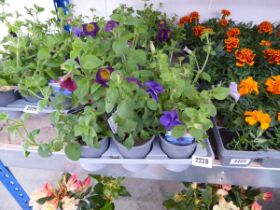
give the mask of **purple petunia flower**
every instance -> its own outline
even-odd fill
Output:
[[[83,30],[77,27],[73,27],[72,30],[72,32],[75,37],[79,37],[84,36],[84,34]]]
[[[107,82],[109,81],[111,74],[114,70],[112,67],[102,67],[104,68],[99,68],[96,74],[96,82],[100,84],[105,87],[108,87]]]
[[[238,102],[240,98],[240,95],[238,91],[237,86],[238,86],[236,82],[231,82],[229,87],[230,89],[230,96],[236,101],[234,102]]]
[[[87,23],[82,25],[83,29],[83,33],[86,35],[91,35],[89,36],[95,37],[97,34],[99,30],[99,27],[96,22],[90,22],[92,23]]]
[[[161,42],[166,42],[169,38],[170,33],[170,29],[166,28],[161,28],[158,33],[157,36],[158,41]]]
[[[110,32],[114,30],[114,28],[118,26],[119,24],[119,23],[113,20],[109,20],[106,24],[105,29],[103,29],[107,32]]]
[[[60,80],[60,87],[65,89],[71,92],[73,92],[77,89],[77,85],[75,81],[73,80],[71,76],[67,77],[67,78],[62,80],[61,82]]]
[[[159,20],[157,24],[157,26],[161,29],[167,28],[166,27],[166,20]]]
[[[178,125],[182,124],[179,119],[179,116],[176,110],[175,109],[171,111],[164,111],[162,116],[160,118],[160,122],[168,131],[172,129],[171,128],[177,125]]]
[[[130,77],[125,79],[130,83],[136,83],[137,84],[139,88],[143,88],[143,86],[139,80],[134,77]]]
[[[158,101],[158,93],[162,93],[164,92],[164,88],[159,84],[156,82],[152,81],[148,81],[145,83],[145,87],[146,86],[149,88],[145,91],[150,94],[155,101]]]

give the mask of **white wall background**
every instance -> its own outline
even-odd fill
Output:
[[[210,17],[218,17],[221,9],[228,9],[232,11],[232,15],[231,18],[238,21],[251,21],[258,23],[264,20],[268,20],[274,22],[280,22],[280,0],[151,0],[155,5],[157,9],[159,2],[163,2],[163,11],[172,16],[175,14],[182,16],[188,14],[192,11],[198,11],[201,15],[201,19],[204,20]],[[71,0],[76,6],[75,10],[77,14],[91,15],[89,8],[96,8],[96,14],[108,18],[112,10],[120,4],[126,4],[135,8],[143,8],[143,1],[139,0]],[[5,0],[10,6],[5,8],[10,12],[18,11],[21,13],[25,12],[24,6],[30,7],[35,3],[45,8],[45,12],[40,17],[42,20],[47,17],[54,8],[53,0],[14,0]],[[0,40],[6,32],[5,26],[0,24]]]

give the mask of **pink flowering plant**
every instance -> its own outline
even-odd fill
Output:
[[[271,192],[265,192],[263,193],[258,189],[251,187],[234,186],[226,184],[222,185],[207,184],[187,183],[183,183],[184,189],[180,192],[174,194],[172,198],[165,200],[163,204],[166,209],[169,210],[192,209],[207,210],[211,209],[216,210],[222,210],[226,209],[237,210],[260,210],[263,208],[259,201],[270,201],[273,196]]]
[[[82,181],[78,179],[77,175],[73,174],[65,173],[58,182],[57,186],[53,186],[51,183],[47,183],[41,188],[36,189],[30,196],[30,205],[33,210],[41,210],[45,209],[56,210],[87,210],[94,209],[98,210],[105,209],[114,209],[114,205],[113,201],[120,196],[128,196],[130,195],[122,184],[123,179],[119,178],[115,179],[111,177],[104,177],[97,175],[92,175],[88,176]],[[93,186],[90,178],[94,178],[96,182]]]

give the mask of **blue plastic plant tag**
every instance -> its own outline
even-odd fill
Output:
[[[61,93],[63,95],[67,96],[71,96],[72,94],[72,92],[67,90],[68,89],[61,88],[60,84],[58,82],[50,81],[49,86],[51,86],[53,90],[54,94]]]
[[[171,132],[172,131],[168,131],[165,135],[166,140],[171,143],[177,145],[188,145],[193,143],[194,141],[194,137],[192,136],[187,132],[183,137],[177,138],[172,137]]]

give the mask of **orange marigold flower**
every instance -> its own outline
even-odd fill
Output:
[[[266,49],[268,50],[263,50],[265,60],[266,58],[270,64],[273,64],[280,65],[280,50],[270,49]]]
[[[190,22],[199,21],[200,16],[198,12],[194,11],[195,12],[191,12],[189,16],[190,18]]]
[[[261,40],[260,44],[261,46],[265,46],[269,47],[273,44],[269,41],[265,40]]]
[[[269,21],[264,21],[260,23],[258,27],[258,31],[260,34],[267,33],[272,34],[273,26]]]
[[[257,54],[254,54],[252,50],[248,48],[243,48],[240,50],[236,50],[235,53],[235,57],[237,61],[236,64],[237,67],[242,67],[247,63],[249,66],[253,66],[254,64],[254,59],[256,55]]]
[[[198,26],[193,27],[193,30],[196,37],[200,37],[203,33],[203,31],[204,33],[207,29],[208,33],[213,33],[213,29],[211,28],[206,27],[201,25],[196,25]]]
[[[254,110],[252,111],[246,111],[244,114],[245,118],[245,122],[252,126],[259,122],[260,124],[261,129],[264,130],[268,129],[270,127],[271,119],[270,115],[260,110]]]
[[[279,111],[277,115],[277,119],[280,123],[280,112]]]
[[[228,37],[235,37],[240,35],[240,30],[238,28],[234,27],[235,28],[229,28],[229,29],[226,34],[227,34]]]
[[[235,48],[239,48],[239,39],[234,37],[228,37],[228,38],[224,40],[226,50],[228,51],[226,52],[233,52],[231,51]]]
[[[181,26],[182,26],[187,23],[190,23],[190,17],[188,16],[184,16],[180,18],[178,25]]]
[[[224,17],[232,15],[231,14],[231,12],[229,10],[223,9],[222,8],[221,12]]]
[[[267,86],[266,90],[271,93],[278,95],[280,95],[280,75],[276,75],[278,76],[272,76],[266,80],[265,85]]]
[[[241,96],[244,95],[248,94],[252,94],[254,91],[257,95],[259,94],[258,83],[259,82],[257,82],[250,76],[245,79],[244,79],[239,83],[238,87],[238,91]]]
[[[201,25],[198,25],[194,27],[193,30],[196,37],[200,37],[205,29],[207,27],[205,27]]]
[[[228,24],[229,23],[228,20],[227,20],[223,18],[221,19],[220,19],[219,23],[222,27],[226,27]]]

